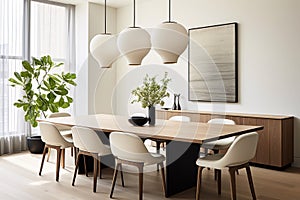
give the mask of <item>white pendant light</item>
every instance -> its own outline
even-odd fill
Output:
[[[156,27],[151,33],[151,40],[153,49],[160,55],[162,59],[165,64],[177,63],[178,58],[183,52],[186,48],[188,43],[188,35],[187,31],[181,24],[174,22],[171,21],[171,0],[169,0],[169,21],[163,23]]]
[[[151,48],[151,39],[149,33],[145,30],[139,27],[135,27],[135,0],[134,0],[133,5],[134,12],[133,13],[133,26],[123,30],[119,35],[117,41],[118,47],[120,51],[127,59],[129,65],[140,65],[142,62],[143,58],[147,55]]]
[[[90,51],[92,55],[98,63],[102,68],[110,68],[113,62],[119,57],[120,53],[117,46],[117,36],[106,32],[106,0],[105,1],[105,32],[101,34],[99,34],[94,37],[93,38],[90,43]]]

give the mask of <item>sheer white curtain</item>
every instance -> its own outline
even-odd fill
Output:
[[[36,57],[40,57],[46,55],[50,55],[55,63],[64,62],[64,69],[57,68],[66,72],[70,71],[75,72],[75,50],[74,43],[75,45],[74,30],[74,6],[60,3],[55,3],[53,2],[50,4],[44,1],[39,0],[37,1],[31,1],[31,13],[30,46],[31,56]],[[68,112],[72,114],[72,105],[68,108],[62,112]],[[75,93],[74,92],[72,87],[71,93]]]
[[[13,102],[21,96],[21,91],[17,89],[10,87],[8,79],[13,76],[14,71],[20,71],[22,67],[21,62],[23,59],[23,20],[24,0],[1,0],[0,3],[0,75],[0,148],[0,154],[18,152],[26,149],[26,137],[30,130],[28,124],[24,120],[22,111],[13,106]]]

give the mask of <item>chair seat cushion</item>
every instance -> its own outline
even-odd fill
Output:
[[[150,165],[160,163],[164,161],[165,161],[165,156],[164,156],[161,154],[151,153],[152,158],[148,159],[146,163],[145,161],[145,165]]]
[[[224,154],[211,154],[204,157],[200,158],[197,159],[196,164],[199,166],[205,167],[209,168],[220,169],[228,167],[240,165],[249,162],[247,161],[242,161],[238,163],[234,163],[230,165],[226,165],[221,158],[223,158]]]
[[[207,142],[203,143],[201,147],[209,149],[225,149],[229,148],[229,147],[233,142],[235,140],[235,136],[231,137],[218,140]]]

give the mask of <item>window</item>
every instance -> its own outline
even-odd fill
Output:
[[[18,92],[13,88],[9,87],[8,79],[12,76],[14,71],[17,71],[21,69],[21,62],[23,59],[23,16],[24,0],[0,0],[0,13],[1,11],[0,20],[0,100],[0,137],[7,135],[15,135],[17,132],[17,115],[18,111],[13,105],[13,103],[18,96]]]
[[[24,122],[22,110],[16,108],[12,105],[16,100],[22,96],[21,91],[9,86],[8,79],[13,76],[14,71],[21,71],[22,67],[21,61],[25,59],[28,60],[32,57],[39,57],[50,54],[55,62],[65,62],[65,71],[75,71],[74,50],[74,35],[73,31],[74,23],[74,6],[42,0],[0,0],[0,91],[0,154],[11,152],[15,151],[14,147],[19,146],[18,151],[25,148],[24,139],[28,133],[28,125]],[[20,146],[16,143],[23,143]],[[17,141],[14,139],[18,136]],[[13,141],[9,140],[13,137]]]

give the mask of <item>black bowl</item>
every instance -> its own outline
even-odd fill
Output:
[[[145,125],[148,121],[148,118],[139,116],[134,116],[129,119],[128,120],[129,122],[135,126],[141,126]]]

